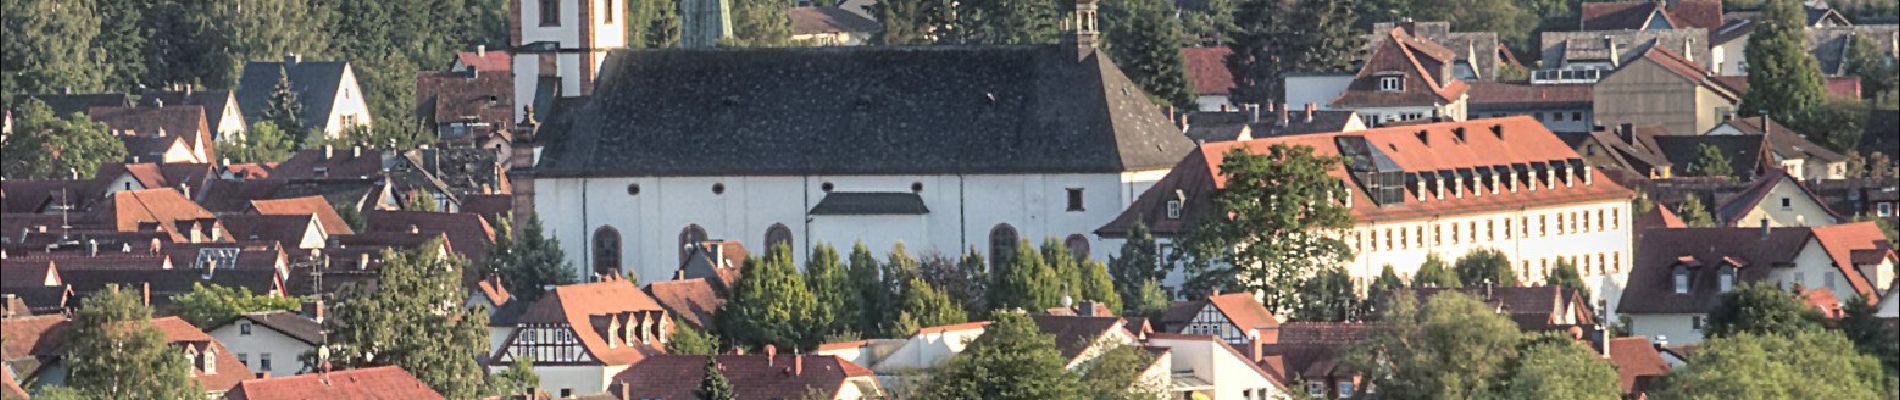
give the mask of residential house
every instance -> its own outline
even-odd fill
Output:
[[[1703,28],[1688,29],[1543,32],[1540,36],[1541,69],[1532,73],[1532,80],[1568,83],[1592,83],[1604,77],[1607,73],[1644,56],[1648,50],[1656,48],[1666,49],[1698,66],[1716,59],[1708,44],[1708,30]]]
[[[1593,111],[1593,90],[1590,84],[1550,84],[1533,82],[1472,82],[1469,92],[1469,117],[1474,118],[1491,118],[1516,115],[1530,116],[1544,124],[1552,132],[1590,132],[1594,130],[1596,120]]]
[[[1826,200],[1826,206],[1845,218],[1885,218],[1890,223],[1900,223],[1900,212],[1895,211],[1900,208],[1900,180],[1893,177],[1862,177],[1845,179],[1809,181],[1809,187],[1819,197]]]
[[[1350,110],[1319,110],[1316,104],[1308,103],[1303,111],[1295,111],[1284,105],[1276,109],[1272,106],[1243,105],[1240,111],[1200,111],[1186,115],[1186,133],[1189,138],[1201,143],[1212,142],[1252,140],[1256,138],[1314,133],[1348,132],[1366,129],[1363,119],[1355,112]]]
[[[425,71],[417,73],[416,81],[417,117],[423,125],[435,131],[438,144],[444,147],[458,147],[488,149],[495,153],[496,159],[504,159],[512,153],[512,133],[514,129],[512,87],[513,76],[505,71],[485,73],[471,67],[455,71]]]
[[[305,196],[301,197],[274,199],[263,199],[250,201],[250,211],[260,215],[280,216],[287,215],[293,216],[302,215],[313,216],[324,231],[333,234],[355,234],[354,230],[329,202],[321,196]]]
[[[1709,172],[1703,169],[1702,151],[1703,147],[1712,147],[1725,156],[1730,164],[1731,176],[1719,177],[1735,180],[1751,180],[1764,175],[1771,170],[1778,169],[1770,159],[1770,147],[1766,137],[1759,135],[1653,135],[1646,140],[1654,146],[1654,151],[1668,161],[1673,167],[1672,176],[1693,177],[1708,176]]]
[[[1452,78],[1469,82],[1498,80],[1498,68],[1514,63],[1495,32],[1452,32],[1450,23],[1446,21],[1412,21],[1408,19],[1400,22],[1375,22],[1365,42],[1369,54],[1371,49],[1377,48],[1386,37],[1382,33],[1388,32],[1397,27],[1403,28],[1414,35],[1452,50],[1455,54],[1452,64]]]
[[[1785,170],[1775,169],[1753,181],[1735,197],[1711,209],[1711,213],[1723,226],[1740,227],[1757,227],[1823,226],[1841,222],[1841,218],[1826,206],[1826,202],[1815,194],[1806,183],[1795,178]]]
[[[87,113],[92,120],[105,124],[112,130],[115,136],[126,142],[128,162],[195,163],[214,163],[217,159],[212,132],[206,121],[203,107],[194,105],[179,105],[167,106],[161,105],[146,107],[96,107],[89,109]]]
[[[1556,286],[1529,286],[1511,287],[1486,285],[1455,289],[1419,288],[1412,291],[1418,298],[1417,304],[1425,304],[1432,296],[1449,292],[1457,292],[1472,296],[1483,302],[1495,312],[1504,315],[1517,324],[1520,329],[1528,331],[1566,332],[1572,328],[1591,330],[1597,323],[1594,307],[1577,291]],[[1604,274],[1608,271],[1591,271],[1597,274]]]
[[[1379,34],[1380,39],[1353,80],[1338,97],[1326,103],[1332,109],[1347,109],[1357,111],[1368,126],[1379,126],[1389,123],[1426,119],[1460,121],[1466,119],[1469,84],[1453,74],[1457,53],[1439,44],[1418,36],[1414,30],[1402,25]]]
[[[141,94],[139,101],[141,106],[155,107],[167,104],[180,106],[187,105],[199,106],[204,110],[205,120],[214,139],[219,142],[228,143],[242,143],[248,130],[248,124],[233,92],[228,90],[196,90],[188,85],[179,85],[176,89],[161,91],[149,91]]]
[[[304,61],[301,56],[292,54],[281,61],[251,61],[244,64],[235,95],[246,121],[261,122],[280,83],[287,80],[301,107],[301,127],[279,127],[285,129],[303,129],[321,131],[324,138],[337,138],[352,127],[372,127],[370,111],[352,65],[346,61]]]
[[[74,322],[60,315],[0,319],[5,328],[0,330],[7,344],[5,348],[6,369],[16,371],[36,388],[50,386],[64,386],[69,370],[66,359]],[[150,320],[151,325],[163,334],[168,344],[179,348],[190,364],[192,379],[206,391],[209,397],[221,396],[244,379],[252,377],[251,371],[227,350],[225,346],[189,323],[177,317],[163,317]]]
[[[1165,333],[1149,333],[1143,343],[1153,352],[1165,348],[1167,357],[1168,385],[1168,398],[1229,400],[1280,399],[1290,397],[1289,387],[1272,373],[1255,363],[1252,358],[1215,336]]]
[[[508,51],[496,50],[492,51],[487,49],[486,45],[478,45],[476,51],[465,51],[457,52],[455,60],[447,71],[454,72],[458,71],[467,72],[512,74],[512,56]],[[512,96],[512,91],[507,94]]]
[[[1847,75],[1845,60],[1849,60],[1849,45],[1857,36],[1872,40],[1885,56],[1893,57],[1895,53],[1896,32],[1900,32],[1900,28],[1890,23],[1884,24],[1854,25],[1834,10],[1809,8],[1804,44],[1819,63],[1822,73],[1833,78]],[[1748,71],[1745,53],[1750,37],[1757,26],[1760,13],[1748,12],[1744,13],[1729,13],[1723,25],[1712,30],[1711,40],[1713,60],[1709,68],[1720,76],[1746,76]]]
[[[1427,254],[1452,260],[1478,248],[1503,251],[1526,281],[1542,281],[1550,264],[1562,258],[1587,271],[1609,270],[1605,275],[1585,275],[1593,298],[1616,298],[1629,252],[1631,190],[1604,177],[1540,123],[1524,116],[1493,119],[1386,127],[1354,132],[1302,135],[1203,145],[1181,160],[1168,175],[1144,193],[1116,219],[1098,229],[1096,234],[1117,239],[1139,221],[1151,227],[1164,257],[1173,255],[1176,244],[1214,211],[1213,193],[1224,183],[1219,167],[1227,153],[1237,150],[1263,155],[1273,145],[1310,146],[1316,155],[1343,157],[1346,161],[1329,172],[1349,195],[1334,200],[1349,209],[1357,223],[1342,238],[1356,255],[1343,266],[1355,282],[1370,282],[1389,264],[1403,277],[1412,275]],[[1177,285],[1187,277],[1172,273],[1165,284]]]
[[[643,289],[681,323],[699,330],[707,330],[713,327],[715,313],[725,302],[725,294],[706,278],[694,278],[688,279],[676,277],[676,279],[652,282]]]
[[[769,400],[800,396],[805,399],[851,400],[886,398],[875,372],[836,356],[812,355],[779,355],[768,346],[766,354],[740,355],[718,355],[716,363],[734,390],[733,398],[747,400]],[[705,374],[706,356],[692,355],[657,355],[641,361],[613,377],[621,399],[693,399]],[[562,392],[561,398],[569,398],[569,393]]]
[[[1594,129],[1586,133],[1557,133],[1560,137],[1584,158],[1585,163],[1595,167],[1617,182],[1633,187],[1646,180],[1673,177],[1675,165],[1661,149],[1656,140],[1662,128],[1657,124],[1635,125],[1626,123],[1609,129]]]
[[[1223,111],[1234,105],[1228,98],[1235,86],[1232,74],[1226,65],[1226,59],[1233,51],[1226,47],[1185,47],[1180,50],[1186,66],[1188,77],[1192,83],[1195,96],[1196,111],[1204,112]]]
[[[1633,334],[1678,344],[1693,344],[1702,342],[1707,313],[1719,305],[1721,295],[1745,283],[1776,284],[1784,290],[1827,289],[1836,299],[1875,302],[1879,288],[1869,282],[1892,282],[1891,266],[1894,258],[1891,246],[1874,239],[1883,237],[1871,222],[1820,227],[1706,228],[1655,229],[1645,232],[1637,248],[1634,266],[1618,312],[1628,317],[1628,327]]]
[[[1829,76],[1843,76],[1848,74],[1851,57],[1851,43],[1858,38],[1864,38],[1873,42],[1877,51],[1882,53],[1890,63],[1900,52],[1900,25],[1887,24],[1825,27],[1808,28],[1806,44],[1811,53],[1816,59],[1823,73]]]
[[[1096,46],[1100,35],[1089,22],[1065,33],[1061,45],[644,50],[611,52],[599,89],[584,109],[540,128],[549,140],[529,183],[514,180],[518,200],[527,199],[578,269],[601,271],[635,265],[639,276],[651,280],[670,276],[687,245],[706,239],[753,240],[806,249],[813,243],[862,243],[879,254],[901,241],[916,252],[986,249],[992,260],[1006,260],[1023,238],[1056,237],[1100,260],[1114,248],[1096,245],[1087,232],[1110,219],[1193,145]],[[751,99],[774,99],[772,107],[759,107]]]
[[[365,232],[406,232],[445,235],[457,255],[477,264],[487,260],[496,244],[496,231],[483,217],[475,214],[419,211],[389,211],[377,210],[364,213]]]
[[[1740,97],[1735,90],[1712,78],[1707,71],[1694,62],[1659,46],[1653,46],[1631,61],[1625,62],[1595,84],[1593,94],[1595,119],[1607,125],[1623,123],[1661,123],[1667,132],[1706,132],[1733,115]]]
[[[1112,314],[1095,314],[1092,306],[1079,308],[1084,312],[1080,315],[1032,315],[1031,317],[1041,333],[1053,336],[1055,346],[1061,353],[1065,361],[1064,368],[1072,370],[1079,370],[1101,355],[1120,346],[1137,345],[1139,338],[1136,333],[1128,329],[1123,319]]]
[[[1267,331],[1254,345],[1254,361],[1275,375],[1280,381],[1286,382],[1309,398],[1326,399],[1349,399],[1367,390],[1368,380],[1362,373],[1343,364],[1349,347],[1370,339],[1374,326],[1364,323],[1289,322]]]
[[[327,371],[293,376],[267,377],[245,380],[224,395],[224,400],[294,400],[317,399],[408,400],[424,400],[443,399],[444,397],[408,372],[397,366],[383,366],[337,371]]]
[[[846,10],[840,7],[816,6],[798,6],[791,9],[792,34],[791,40],[796,43],[823,46],[853,46],[866,44],[880,28],[877,21]]]
[[[289,375],[317,372],[318,366],[304,364],[300,356],[317,348],[325,343],[322,321],[302,316],[290,311],[272,311],[243,313],[231,319],[207,328],[206,333],[227,347],[238,360],[255,372],[270,375]]]
[[[1228,293],[1212,295],[1204,299],[1171,302],[1168,308],[1159,318],[1156,329],[1164,332],[1194,335],[1210,335],[1218,337],[1233,346],[1243,346],[1260,338],[1261,331],[1274,328],[1282,322],[1268,310],[1250,293]]]
[[[1794,131],[1773,120],[1768,120],[1765,116],[1753,118],[1732,118],[1707,131],[1705,135],[1761,135],[1769,145],[1771,159],[1794,179],[1801,180],[1842,179],[1848,176],[1846,157],[1823,146],[1806,140],[1805,135]]]
[[[814,354],[822,356],[837,356],[858,365],[862,365],[876,372],[884,383],[900,389],[906,382],[899,376],[907,371],[940,367],[953,356],[961,352],[972,341],[983,334],[989,321],[981,321],[941,326],[920,328],[908,338],[872,339],[818,345]]]
[[[319,250],[326,247],[329,234],[314,215],[228,215],[220,217],[220,221],[235,238],[250,241],[266,240],[275,242],[284,249]]]
[[[101,164],[95,173],[95,180],[110,180],[103,188],[105,195],[109,196],[118,191],[141,189],[174,189],[195,202],[203,198],[203,189],[211,185],[213,180],[218,178],[211,163],[146,163],[109,163]]]
[[[1583,4],[1580,13],[1580,30],[1593,31],[1618,30],[1660,30],[1694,28],[1713,29],[1723,24],[1723,7],[1719,0],[1677,0],[1669,1],[1635,0],[1634,1],[1590,2]]]
[[[535,371],[541,378],[540,388],[566,395],[587,395],[605,392],[613,378],[651,356],[663,354],[672,330],[671,316],[633,283],[625,280],[613,279],[599,282],[558,286],[528,307],[517,320],[516,327],[487,364],[492,372],[506,369],[519,357],[533,357]]]

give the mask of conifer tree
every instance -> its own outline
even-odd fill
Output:
[[[1116,289],[1112,280],[1107,272],[1107,265],[1099,261],[1084,260],[1083,264],[1084,268],[1080,299],[1101,302],[1112,312],[1119,313],[1122,309],[1122,300]]]
[[[951,299],[944,293],[931,286],[921,278],[911,278],[906,285],[901,310],[903,316],[910,317],[918,327],[941,326],[966,322],[965,312]],[[892,337],[903,337],[915,331],[914,327],[894,326],[885,335]]]
[[[880,264],[861,241],[854,245],[849,258],[849,278],[855,295],[846,298],[859,318],[855,330],[869,336],[885,330],[879,328],[882,323],[895,314],[891,292],[885,287],[880,275]]]
[[[399,366],[447,398],[475,398],[487,390],[483,369],[471,355],[486,352],[488,344],[487,315],[479,310],[465,310],[459,307],[465,296],[460,281],[466,261],[438,250],[442,245],[438,239],[413,250],[384,252],[375,290],[339,301],[327,321],[330,361],[340,369],[390,365]]]
[[[715,355],[709,355],[703,371],[703,376],[694,394],[698,400],[736,400],[737,396],[734,388],[723,373]]]
[[[1825,80],[1815,59],[1806,47],[1806,11],[1799,0],[1768,0],[1764,3],[1763,18],[1757,20],[1757,26],[1750,35],[1744,55],[1748,63],[1748,90],[1742,94],[1739,113],[1745,116],[1754,116],[1766,112],[1773,120],[1802,124],[1822,105],[1826,97]]]
[[[101,0],[96,3],[101,20],[114,22],[101,24],[99,34],[92,45],[103,58],[103,68],[107,70],[104,79],[104,87],[114,91],[134,92],[143,81],[147,72],[147,66],[144,59],[149,33],[142,31],[145,12],[152,6],[150,0]]]
[[[1079,396],[1076,377],[1066,371],[1064,358],[1054,345],[1054,337],[1040,332],[1034,322],[1025,313],[999,312],[984,333],[921,385],[916,398],[931,400],[974,399],[1009,400],[1050,399],[1072,399]]]
[[[884,0],[868,7],[871,12],[880,23],[880,30],[872,37],[871,42],[883,45],[907,45],[928,44],[937,42],[956,43],[960,38],[951,23],[952,2],[942,0]]]
[[[818,307],[814,311],[815,329],[820,329],[823,335],[852,332],[862,317],[857,314],[860,310],[853,308],[850,299],[854,294],[848,273],[840,263],[837,251],[829,244],[820,242],[814,248],[806,263],[805,270],[805,280],[814,296]]]
[[[1013,256],[1003,264],[1002,273],[994,275],[998,281],[991,287],[990,293],[992,297],[991,304],[993,310],[1009,310],[1016,309],[1041,311],[1058,305],[1061,297],[1061,279],[1054,270],[1030,244],[1027,240],[1021,240]]]
[[[953,23],[958,25],[955,29],[967,35],[964,40],[972,44],[1051,44],[1056,42],[1059,18],[1065,12],[1057,9],[1058,2],[1042,0],[974,0],[969,2],[958,2]]]
[[[1676,212],[1686,225],[1690,227],[1713,227],[1716,222],[1710,213],[1708,209],[1700,199],[1700,196],[1693,193],[1685,197],[1684,201],[1679,206]]]
[[[498,222],[497,242],[489,259],[495,272],[500,274],[511,296],[518,296],[523,300],[532,301],[541,297],[549,285],[563,285],[577,283],[579,279],[571,263],[567,261],[557,239],[545,236],[540,219],[531,214],[525,226],[518,230],[513,229],[509,218],[501,218]]]
[[[722,305],[716,316],[720,332],[727,338],[742,346],[774,345],[779,348],[794,349],[805,347],[821,337],[811,324],[817,301],[792,262],[792,254],[788,245],[780,244],[773,247],[765,258],[750,258],[744,266],[727,302]]]
[[[667,344],[667,353],[677,355],[713,355],[717,353],[718,347],[718,338],[710,333],[694,327],[676,319],[673,324],[674,329]]]
[[[1056,286],[1058,298],[1067,297],[1073,299],[1080,298],[1082,294],[1082,272],[1078,262],[1062,242],[1052,237],[1047,237],[1039,248],[1042,259],[1055,273],[1058,282]]]
[[[720,45],[724,46],[755,47],[783,46],[790,42],[792,34],[789,12],[792,3],[778,0],[732,0],[732,11],[733,37]]]
[[[1458,288],[1463,286],[1456,272],[1434,253],[1428,255],[1413,278],[1411,286],[1419,288]]]
[[[107,68],[99,68],[104,56],[92,48],[93,41],[100,35],[102,21],[92,0],[9,0],[0,3],[0,36],[6,39],[0,41],[0,91],[7,95],[57,93],[69,88],[76,93],[94,92],[102,88]]]
[[[1101,7],[1103,35],[1107,45],[1107,52],[1119,67],[1158,104],[1175,106],[1186,109],[1193,107],[1193,96],[1186,70],[1185,61],[1180,52],[1183,33],[1171,2],[1160,0],[1106,0]]]
[[[303,111],[299,93],[291,83],[287,69],[280,66],[278,75],[279,79],[271,92],[264,109],[260,115],[265,122],[269,122],[280,128],[296,133],[304,132],[309,126],[304,123],[302,116]],[[299,143],[303,143],[307,139],[300,134],[294,140]]]
[[[1167,308],[1169,304],[1167,295],[1157,280],[1149,279],[1139,284],[1133,303],[1124,304],[1124,315],[1139,316],[1151,318],[1158,318]]]
[[[1166,277],[1167,271],[1166,265],[1160,262],[1154,237],[1144,222],[1137,220],[1126,235],[1118,256],[1110,258],[1109,264],[1111,276],[1124,304],[1131,308],[1138,308],[1133,305],[1144,303],[1143,296],[1145,282],[1152,281],[1158,282]]]
[[[110,284],[106,289],[90,296],[72,320],[73,328],[67,354],[67,378],[64,384],[85,397],[107,399],[162,399],[181,400],[203,398],[204,389],[194,380],[193,366],[151,321],[151,310],[139,302],[135,295]]]
[[[1546,286],[1555,286],[1576,291],[1588,301],[1590,294],[1575,265],[1566,259],[1560,257],[1551,268],[1545,282]]]
[[[1733,168],[1729,158],[1719,148],[1706,143],[1697,146],[1697,158],[1688,167],[1686,171],[1688,176],[1717,177],[1734,178]]]

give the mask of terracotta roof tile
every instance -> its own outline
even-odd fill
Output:
[[[1209,297],[1209,302],[1239,328],[1244,331],[1275,326],[1279,325],[1279,320],[1256,299],[1250,293],[1229,293]]]
[[[69,337],[71,326],[68,318],[62,315],[45,315],[41,316],[19,317],[0,319],[0,333],[4,334],[4,345],[0,347],[0,360],[10,361],[27,357],[43,356],[56,357],[64,354],[64,347]]]
[[[336,211],[334,207],[322,196],[307,196],[301,197],[278,199],[265,199],[251,200],[249,206],[259,214],[266,215],[315,215],[326,232],[333,234],[351,234],[355,233]]]
[[[652,355],[663,353],[663,348],[656,342],[646,345],[610,345],[609,340],[600,333],[607,326],[597,326],[592,317],[638,312],[656,312],[664,316],[666,310],[631,282],[623,280],[611,280],[600,282],[558,286],[552,293],[536,301],[519,319],[524,323],[565,323],[572,329],[587,351],[600,361],[608,365],[623,365],[635,363]],[[667,324],[664,319],[660,323]]]
[[[1589,106],[1593,101],[1592,84],[1534,84],[1486,81],[1471,83],[1470,96],[1468,100],[1473,107],[1483,107],[1488,106],[1492,108],[1515,107],[1550,107]]]
[[[194,371],[194,377],[207,391],[218,392],[229,390],[243,380],[252,377],[252,372],[230,351],[210,336],[191,324],[177,317],[164,317],[152,319],[152,324],[165,334],[167,341],[177,345],[208,346],[216,350],[215,373],[207,374],[199,370]]]
[[[1863,300],[1872,302],[1878,299],[1878,295],[1868,278],[1862,275],[1853,260],[1854,252],[1871,250],[1889,260],[1895,259],[1892,243],[1886,242],[1887,238],[1875,222],[1867,221],[1816,227],[1812,228],[1813,235],[1842,274],[1846,276],[1850,285]]]
[[[370,211],[363,214],[366,225],[365,230],[369,232],[408,232],[413,230],[425,233],[441,233],[447,235],[453,248],[463,256],[476,261],[485,260],[495,243],[495,230],[482,216],[474,214],[413,211]]]
[[[482,280],[477,283],[476,288],[481,294],[498,307],[504,306],[510,302],[511,297],[502,281],[500,275],[492,275],[488,278]]]
[[[877,377],[869,370],[836,356],[817,356],[779,355],[772,357],[762,354],[716,356],[723,373],[733,385],[737,400],[762,400],[798,397],[811,389],[823,394],[825,398],[832,398],[851,379],[858,379],[874,385]],[[624,385],[633,398],[691,399],[704,373],[706,356],[672,355],[658,355],[642,361],[615,376],[613,380]],[[803,370],[794,375],[795,364],[801,364]]]
[[[512,60],[510,52],[495,50],[486,50],[482,52],[457,52],[456,59],[465,65],[475,67],[478,71],[489,72],[500,72],[504,73],[512,71]]]
[[[710,282],[703,278],[660,281],[649,284],[644,290],[656,301],[683,322],[697,328],[703,329],[711,326],[713,315],[725,301],[723,297]]]
[[[1225,47],[1203,47],[1195,48],[1181,48],[1181,53],[1185,61],[1189,77],[1193,82],[1196,95],[1212,95],[1223,96],[1228,95],[1235,86],[1233,77],[1226,65],[1225,59],[1232,54],[1232,49]]]
[[[245,380],[226,394],[225,400],[316,400],[320,399],[409,400],[444,399],[441,395],[406,371],[396,366],[377,367],[270,378]]]
[[[471,75],[465,72],[419,71],[416,78],[416,97],[420,113],[426,122],[437,124],[472,121],[489,123],[492,131],[505,132],[513,129],[512,75],[505,73],[491,73]]]
[[[1713,0],[1682,0],[1665,3],[1651,0],[1614,2],[1583,2],[1580,18],[1580,30],[1609,30],[1642,29],[1647,27],[1652,15],[1660,10],[1672,28],[1696,28],[1715,29],[1722,24],[1722,9],[1721,2]]]
[[[1609,339],[1609,360],[1618,370],[1619,382],[1625,394],[1630,394],[1645,388],[1639,383],[1654,383],[1667,375],[1671,369],[1651,342],[1646,337],[1622,337]]]

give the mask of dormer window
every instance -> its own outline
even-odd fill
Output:
[[[207,345],[207,348],[202,358],[202,364],[200,369],[207,375],[213,374],[217,374],[216,359],[216,349]]]
[[[1325,384],[1322,382],[1309,382],[1307,386],[1308,395],[1315,398],[1323,398],[1325,395]]]
[[[1403,89],[1402,78],[1401,76],[1383,76],[1379,78],[1379,86],[1381,91],[1399,91]]]
[[[1679,294],[1687,294],[1689,290],[1689,272],[1686,266],[1677,266],[1673,273],[1673,279],[1674,293]]]
[[[1339,382],[1336,386],[1338,394],[1338,398],[1345,399],[1353,398],[1354,392],[1354,384],[1351,382]]]
[[[1718,287],[1721,292],[1728,292],[1733,288],[1735,279],[1735,268],[1732,266],[1724,266],[1719,270],[1718,281]]]

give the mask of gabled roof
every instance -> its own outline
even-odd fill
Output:
[[[246,321],[271,329],[291,338],[313,346],[319,345],[324,342],[324,334],[322,325],[313,319],[302,316],[290,311],[282,310],[241,313],[236,317],[207,329],[216,330],[236,322]]]
[[[650,356],[663,353],[663,346],[658,343],[609,345],[610,339],[601,334],[608,326],[596,326],[595,318],[635,312],[653,312],[664,314],[663,308],[631,282],[624,280],[611,280],[599,282],[559,286],[530,306],[520,318],[519,323],[540,323],[567,324],[589,353],[597,360],[606,365],[623,365],[637,363]]]
[[[644,289],[658,303],[681,321],[696,328],[703,329],[711,326],[714,314],[725,301],[724,297],[710,282],[703,278],[654,281]]]
[[[1115,173],[1165,168],[1193,145],[1130,80],[1099,51],[1078,59],[1074,51],[1055,46],[842,46],[838,47],[616,50],[608,54],[594,96],[567,121],[550,121],[539,134],[549,138],[536,173],[540,177],[966,173]]]
[[[251,370],[228,349],[198,328],[178,317],[162,317],[151,320],[154,326],[164,333],[167,341],[175,345],[192,346],[198,349],[199,354],[205,354],[204,347],[215,349],[215,372],[206,374],[203,369],[194,369],[193,377],[209,392],[221,392],[229,390],[243,380],[253,376]]]
[[[792,398],[813,391],[821,394],[821,398],[834,398],[849,379],[861,378],[874,385],[876,378],[871,370],[836,356],[750,354],[746,355],[718,355],[717,361],[722,373],[735,389],[735,399],[758,400]],[[613,377],[613,381],[622,385],[633,398],[692,399],[705,370],[706,356],[682,355],[656,355],[640,362]]]
[[[1210,296],[1207,301],[1240,329],[1244,331],[1263,328],[1268,328],[1279,324],[1278,318],[1268,310],[1250,293],[1231,293]]]
[[[1591,305],[1584,301],[1581,293],[1558,286],[1540,286],[1536,287],[1494,287],[1490,288],[1474,287],[1458,289],[1420,288],[1411,291],[1420,298],[1419,304],[1424,304],[1430,297],[1440,293],[1455,291],[1474,296],[1507,316],[1524,330],[1559,330],[1571,327],[1592,325],[1595,321],[1590,310]],[[1574,322],[1564,322],[1570,318],[1574,318]]]
[[[322,128],[327,121],[339,92],[345,84],[343,78],[350,65],[343,61],[309,61],[287,60],[283,61],[250,61],[244,65],[237,87],[236,98],[247,121],[263,121],[262,116],[277,85],[286,74],[293,90],[297,93],[302,109],[301,121],[309,128]]]
[[[250,205],[252,210],[261,215],[313,215],[319,222],[325,231],[331,234],[354,234],[353,230],[330,203],[323,196],[305,196],[292,198],[251,200]]]
[[[1764,130],[1761,126],[1765,118],[1737,118],[1724,122],[1744,134],[1763,135],[1776,154],[1783,159],[1801,159],[1822,162],[1838,162],[1845,161],[1846,157],[1823,146],[1807,140],[1804,134],[1791,130],[1777,121],[1767,120],[1768,129]]]
[[[1819,27],[1806,29],[1806,46],[1815,57],[1823,73],[1829,75],[1841,75],[1846,73],[1849,65],[1851,44],[1854,37],[1864,37],[1873,41],[1878,49],[1893,49],[1896,45],[1896,32],[1900,30],[1900,25],[1885,23],[1835,27]],[[1895,56],[1889,51],[1888,57]]]
[[[1642,336],[1610,338],[1608,359],[1617,369],[1621,388],[1626,395],[1657,388],[1662,378],[1668,375],[1670,369],[1669,365],[1648,339]]]
[[[879,24],[875,21],[839,7],[815,6],[800,6],[792,8],[789,14],[792,24],[792,34],[797,35],[823,34],[836,33],[869,33],[879,30]]]
[[[1815,239],[1827,254],[1833,263],[1847,279],[1850,285],[1863,300],[1871,302],[1878,299],[1878,294],[1871,281],[1872,277],[1863,276],[1856,264],[1866,264],[1864,255],[1862,262],[1857,262],[1853,259],[1857,252],[1874,255],[1874,260],[1895,260],[1894,243],[1887,242],[1887,238],[1876,223],[1870,221],[1811,227]]]
[[[479,52],[468,51],[456,52],[456,58],[461,64],[474,67],[481,72],[505,73],[512,72],[512,58],[510,52],[498,50],[483,50]]]
[[[71,325],[68,318],[62,315],[42,315],[40,316],[16,317],[0,319],[0,333],[4,333],[4,346],[0,348],[0,360],[11,361],[29,357],[63,357],[65,344],[70,336]],[[20,371],[26,373],[31,371]]]
[[[135,105],[131,95],[123,93],[82,93],[80,94],[34,94],[15,97],[16,101],[23,102],[27,98],[37,99],[45,103],[56,116],[63,118],[75,113],[86,114],[89,109],[95,107],[127,107]]]
[[[203,107],[206,123],[214,130],[213,135],[217,136],[216,127],[221,125],[226,117],[238,118],[237,123],[248,128],[248,124],[243,120],[242,111],[237,115],[226,115],[224,111],[229,106],[233,106],[236,101],[235,95],[230,90],[187,90],[183,91],[152,91],[141,94],[140,105],[156,105],[160,103],[171,105],[193,105]]]
[[[1614,2],[1584,2],[1582,6],[1579,30],[1609,30],[1644,29],[1650,26],[1653,18],[1665,18],[1671,28],[1699,28],[1714,29],[1722,23],[1722,6],[1719,0],[1683,0],[1669,1],[1637,0]]]
[[[463,256],[476,261],[485,260],[495,243],[495,231],[481,215],[462,213],[428,212],[422,211],[392,211],[372,210],[364,214],[365,232],[402,232],[441,233],[447,236],[453,248]]]
[[[1337,107],[1367,107],[1413,105],[1430,105],[1456,102],[1461,99],[1469,88],[1468,84],[1451,76],[1449,72],[1457,53],[1440,45],[1408,33],[1402,28],[1394,28],[1384,34],[1379,46],[1374,48],[1364,65],[1342,94],[1330,103]],[[1379,78],[1399,73],[1404,81],[1399,91],[1385,91],[1380,88]]]
[[[1180,50],[1185,62],[1188,72],[1188,76],[1194,85],[1195,94],[1200,95],[1225,96],[1230,94],[1235,85],[1231,71],[1227,68],[1225,60],[1233,51],[1228,47],[1185,47]]]
[[[1743,264],[1736,270],[1735,285],[1768,279],[1772,269],[1792,264],[1811,235],[1810,229],[1800,227],[1774,228],[1766,232],[1758,228],[1744,228],[1697,228],[1653,229],[1643,232],[1634,248],[1628,283],[1618,307],[1618,313],[1653,314],[1678,314],[1705,313],[1719,305],[1721,292],[1718,286],[1719,268],[1732,261]],[[1691,266],[1689,292],[1680,294],[1674,292],[1673,275],[1677,265]]]
[[[1452,32],[1449,21],[1416,21],[1412,22],[1380,22],[1374,23],[1366,41],[1366,50],[1378,45],[1378,41],[1385,38],[1380,33],[1386,32],[1395,27],[1405,28],[1414,35],[1444,46],[1455,54],[1455,60],[1467,63],[1477,73],[1479,80],[1492,80],[1497,78],[1496,74],[1499,64],[1512,63],[1506,59],[1509,51],[1502,47],[1497,32]]]
[[[173,235],[174,241],[182,242],[191,229],[220,229],[215,226],[216,216],[185,197],[176,190],[168,188],[159,189],[125,190],[115,192],[107,199],[108,205],[98,208],[95,212],[116,229],[123,232],[149,230],[148,225],[154,225]],[[213,226],[200,226],[205,222],[215,223]]]
[[[1642,59],[1652,60],[1667,71],[1671,72],[1684,79],[1710,90],[1714,93],[1730,102],[1738,102],[1740,98],[1740,92],[1720,80],[1713,78],[1711,73],[1697,63],[1684,58],[1677,53],[1659,46],[1653,46],[1643,53]],[[1631,64],[1625,63],[1617,69],[1619,71]]]
[[[1066,359],[1072,362],[1099,339],[1122,327],[1123,322],[1119,317],[1102,316],[1031,315],[1032,319],[1042,333],[1052,335],[1055,341],[1055,345]]]
[[[1715,217],[1726,224],[1733,225],[1745,222],[1738,220],[1757,207],[1772,191],[1775,187],[1784,182],[1795,185],[1807,198],[1824,211],[1833,219],[1838,220],[1840,215],[1827,208],[1827,202],[1818,196],[1802,181],[1795,179],[1784,170],[1779,168],[1772,168],[1765,174],[1755,180],[1734,198],[1713,209]],[[1817,223],[1826,223],[1823,221],[1813,221]]]
[[[307,400],[330,399],[397,400],[417,400],[440,399],[445,398],[399,366],[384,366],[349,370],[313,373],[300,375],[245,380],[226,393],[225,400]]]
[[[188,147],[202,147],[205,159],[196,161],[211,162],[217,158],[212,141],[213,134],[206,118],[204,108],[196,105],[167,105],[160,107],[135,106],[131,107],[92,107],[87,113],[91,119],[105,124],[113,130],[131,132],[121,136],[154,137],[181,137]]]
[[[419,116],[423,122],[434,124],[445,124],[453,122],[488,122],[493,132],[506,132],[512,130],[514,125],[513,114],[512,75],[505,72],[478,73],[474,75],[464,72],[423,71],[417,73],[415,94]]]
[[[1778,169],[1778,167],[1766,163],[1768,146],[1764,137],[1759,135],[1656,135],[1648,139],[1654,143],[1656,152],[1661,154],[1674,169],[1676,175],[1686,175],[1690,167],[1699,161],[1701,146],[1706,145],[1715,147],[1729,159],[1731,169],[1738,179],[1746,179],[1768,169]]]
[[[296,248],[311,230],[314,216],[306,215],[224,215],[220,220],[236,240],[266,240],[275,242],[286,248]],[[315,230],[322,232],[320,225]]]

